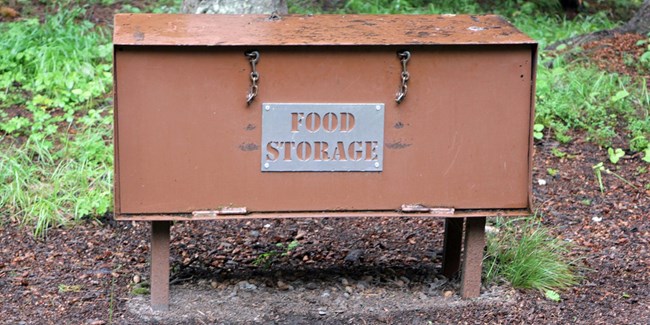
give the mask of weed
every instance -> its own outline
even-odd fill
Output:
[[[622,149],[618,148],[614,149],[612,148],[608,148],[608,156],[611,163],[616,164],[617,164],[621,157],[622,158],[625,154],[625,153]]]
[[[551,150],[551,154],[556,157],[559,158],[563,158],[567,156],[567,154],[559,149],[555,148],[552,148]]]
[[[551,234],[548,229],[544,227],[538,219],[534,217],[516,219],[508,219],[496,218],[497,227],[501,231],[488,234],[487,249],[487,254],[485,258],[485,277],[490,281],[499,278],[504,278],[517,288],[528,288],[540,290],[549,294],[553,291],[565,289],[578,283],[578,278],[574,272],[576,266],[575,261],[569,261],[567,257],[570,247],[569,243]]]
[[[79,285],[73,285],[59,284],[58,287],[58,292],[61,293],[75,292],[76,293],[81,291],[82,287]]]
[[[108,35],[103,29],[96,28],[90,21],[80,20],[84,14],[84,8],[76,8],[68,10],[61,10],[52,15],[47,16],[43,24],[36,19],[30,19],[0,24],[0,65],[0,109],[4,110],[12,106],[23,107],[28,110],[30,116],[17,116],[7,120],[6,117],[0,120],[0,130],[8,134],[21,134],[41,140],[54,136],[57,132],[57,123],[65,122],[70,123],[75,119],[75,113],[92,107],[105,95],[112,85],[111,62],[112,49]]]
[[[557,169],[551,168],[547,168],[547,172],[549,176],[554,177],[559,174],[559,170]]]
[[[544,130],[544,125],[542,124],[534,124],[533,131],[533,135],[534,139],[539,140],[543,139],[543,135],[544,136],[542,131]]]
[[[300,244],[297,240],[294,240],[285,247],[283,243],[276,243],[275,249],[261,254],[253,261],[253,264],[257,266],[262,266],[266,268],[270,267],[271,265],[278,256],[286,256],[292,251],[296,249]]]
[[[146,295],[150,294],[150,289],[146,287],[140,286],[136,286],[132,288],[131,293],[134,295]]]
[[[25,224],[33,225],[36,236],[43,235],[46,229],[53,225],[67,224],[71,220],[78,220],[83,217],[101,215],[107,212],[112,203],[111,185],[112,181],[112,147],[106,139],[110,136],[110,129],[90,129],[77,135],[75,139],[65,142],[59,150],[50,150],[44,140],[38,141],[30,139],[22,147],[12,147],[0,149],[0,178],[5,184],[0,189],[0,204],[9,215]]]
[[[592,168],[593,169],[597,179],[601,193],[604,193],[604,187],[602,179],[602,173],[604,173],[612,175],[638,191],[640,191],[640,189],[629,181],[617,173],[614,172],[604,166],[603,162],[600,162],[600,163],[593,165]]]
[[[642,160],[646,162],[650,163],[650,147],[646,147],[643,152],[643,156]]]
[[[589,139],[602,146],[610,146],[613,138],[617,136],[617,128],[624,127],[629,131],[630,149],[634,151],[644,150],[648,145],[648,135],[650,135],[650,118],[647,112],[647,97],[644,83],[635,83],[627,77],[588,68],[572,67],[570,73],[564,62],[559,62],[557,66],[552,69],[548,69],[541,66],[538,72],[538,86],[536,123],[545,125],[554,131],[556,139],[561,142],[567,142],[572,139],[566,133],[571,129],[578,129],[585,130]]]

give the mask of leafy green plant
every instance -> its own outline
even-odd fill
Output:
[[[556,302],[560,302],[561,300],[560,294],[557,292],[553,290],[549,289],[545,289],[544,292],[546,300],[547,299]]]
[[[253,264],[257,266],[263,266],[266,268],[270,267],[273,262],[277,257],[282,256],[286,256],[292,251],[296,249],[300,244],[298,240],[294,240],[285,247],[284,243],[275,243],[275,249],[261,254],[253,261]]]
[[[576,260],[571,261],[567,258],[570,250],[570,244],[555,236],[534,217],[517,219],[508,219],[496,218],[496,226],[500,231],[488,233],[487,242],[487,253],[485,259],[484,275],[489,282],[499,278],[507,279],[515,288],[534,289],[539,290],[545,293],[550,300],[560,299],[552,293],[559,290],[563,290],[578,283],[578,277],[575,272],[577,267]]]
[[[538,72],[538,86],[536,123],[545,125],[554,132],[555,138],[561,142],[571,141],[571,137],[567,134],[569,130],[585,130],[589,140],[603,146],[610,146],[612,139],[616,137],[621,128],[626,129],[627,137],[630,142],[630,150],[635,151],[644,150],[648,145],[648,138],[650,134],[650,118],[648,112],[649,99],[644,82],[636,83],[629,78],[606,72],[598,71],[592,68],[572,67],[570,73],[567,65],[561,61],[552,69],[548,69],[541,66]]]
[[[539,140],[543,139],[543,135],[544,125],[542,124],[534,124],[533,129],[533,135],[534,139]]]
[[[0,122],[0,130],[10,135],[18,133],[41,140],[55,135],[57,131],[57,123],[65,122],[69,123],[75,120],[76,113],[92,107],[103,98],[112,85],[112,49],[108,33],[83,18],[84,9],[79,7],[59,11],[46,17],[42,23],[36,18],[0,24],[0,111],[12,106],[25,109],[29,113],[24,116],[5,117]]]
[[[557,169],[551,168],[547,168],[547,171],[548,175],[554,177],[559,174],[559,170]]]
[[[622,149],[618,148],[614,149],[612,148],[608,148],[608,156],[611,163],[616,164],[617,164],[621,157],[622,158],[625,154],[625,153]]]
[[[555,148],[551,148],[551,154],[556,157],[559,158],[563,158],[567,156],[567,153],[564,152],[559,149]]]
[[[646,148],[645,148],[643,152],[643,156],[642,160],[646,162],[650,163],[650,147]]]
[[[640,40],[635,44],[638,46],[644,46],[645,48],[644,53],[640,56],[639,60],[642,65],[648,69],[650,69],[650,42],[649,44],[650,38],[650,34],[646,35],[649,37],[648,39]]]
[[[599,162],[599,163],[592,166],[598,182],[601,193],[604,193],[604,187],[602,179],[602,175],[603,173],[612,175],[622,181],[626,184],[637,190],[641,190],[639,188],[623,177],[617,173],[616,173],[605,167],[603,162]]]

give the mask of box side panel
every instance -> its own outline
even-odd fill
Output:
[[[409,92],[404,102],[398,106],[394,100],[401,67],[395,54],[398,48],[261,48],[259,94],[251,106],[246,105],[250,67],[244,55],[246,48],[125,48],[117,53],[116,84],[120,92],[117,98],[119,134],[117,138],[121,212],[127,214],[150,213],[184,213],[227,206],[244,206],[251,211],[394,210],[406,203],[418,203],[434,207],[453,207],[457,209],[521,209],[529,206],[529,150],[532,58],[530,46],[440,47],[411,47]],[[385,138],[383,171],[378,173],[358,172],[260,172],[261,140],[261,106],[263,102],[294,103],[385,103]]]

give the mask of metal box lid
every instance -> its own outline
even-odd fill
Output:
[[[114,17],[114,45],[139,45],[212,46],[314,46],[337,45],[372,46],[403,45],[461,45],[484,44],[537,44],[534,40],[525,35],[500,16],[492,15],[288,15],[275,20],[266,15],[195,15],[173,14],[119,14]]]

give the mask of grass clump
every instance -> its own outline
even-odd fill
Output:
[[[86,110],[96,105],[98,101],[105,96],[112,86],[111,59],[112,48],[106,31],[83,19],[84,10],[80,8],[62,10],[46,17],[44,23],[35,18],[0,24],[0,109],[5,110],[12,107],[25,110],[29,113],[11,116],[3,112],[0,116],[0,130],[11,135],[24,135],[41,140],[57,134],[56,123],[73,121],[77,112]]]
[[[575,272],[575,264],[568,259],[570,244],[555,236],[534,217],[510,220],[497,219],[497,226],[498,232],[488,234],[487,249],[484,265],[484,275],[489,282],[498,279],[505,279],[517,288],[534,289],[546,292],[565,289],[578,283],[578,278]]]
[[[64,225],[87,216],[97,216],[107,213],[112,204],[112,146],[109,140],[110,130],[91,129],[62,144],[59,150],[50,150],[44,141],[28,140],[23,146],[11,146],[0,150],[0,191],[0,205],[8,216],[26,225],[34,225],[35,236],[42,236],[49,227],[57,225]]]
[[[105,215],[112,203],[112,151],[111,138],[112,106],[107,104],[106,96],[112,86],[112,49],[108,31],[98,27],[84,18],[86,12],[80,7],[52,9],[53,13],[40,22],[37,17],[0,24],[0,118],[0,204],[2,215],[34,227],[35,235],[40,236],[51,226],[63,225],[86,216]]]
[[[650,135],[650,115],[647,110],[650,104],[646,85],[642,82],[635,83],[628,77],[597,70],[592,68],[576,67],[570,68],[560,63],[555,67],[551,69],[540,66],[538,71],[537,88],[537,100],[536,123],[542,124],[553,130],[558,141],[565,143],[569,142],[573,139],[567,134],[569,130],[584,130],[589,140],[607,148],[612,145],[612,141],[620,131],[624,131],[632,151],[641,151],[648,147],[648,139]]]

